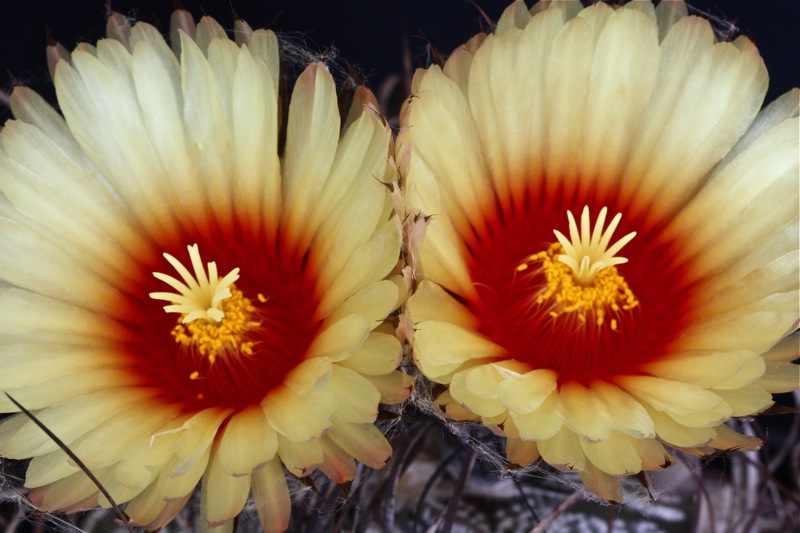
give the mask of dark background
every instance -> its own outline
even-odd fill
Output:
[[[392,74],[403,74],[403,51],[407,47],[414,64],[427,64],[431,44],[444,55],[486,26],[480,10],[496,21],[508,0],[327,0],[183,0],[184,7],[197,17],[206,14],[213,16],[226,28],[233,28],[231,6],[253,27],[268,27],[314,52],[335,57],[333,64],[342,68],[343,74],[351,64],[361,79],[375,91]],[[104,32],[107,0],[7,0],[0,15],[0,90],[9,91],[15,81],[34,88],[50,100],[54,99],[45,62],[46,28],[70,50],[80,41],[95,42]],[[732,23],[758,44],[772,78],[767,101],[800,84],[800,0],[690,0],[690,11],[708,14],[717,21],[715,27],[725,33]],[[112,0],[111,8],[127,16],[153,24],[166,34],[173,5],[172,0]],[[0,123],[9,116],[7,108],[0,102]]]

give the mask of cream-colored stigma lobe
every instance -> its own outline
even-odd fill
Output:
[[[234,282],[239,279],[239,268],[234,269],[222,278],[218,276],[216,264],[212,262],[207,263],[208,275],[204,269],[197,244],[187,247],[194,272],[194,276],[174,257],[165,252],[164,256],[180,275],[183,281],[162,273],[154,273],[155,277],[173,287],[179,293],[158,292],[150,293],[151,298],[169,301],[173,303],[163,309],[169,313],[181,313],[181,317],[171,333],[177,343],[183,346],[194,348],[212,364],[222,355],[252,355],[254,343],[248,339],[247,333],[260,325],[255,307],[235,286]],[[196,372],[190,377],[197,379]],[[267,300],[260,294],[259,299]]]
[[[169,313],[179,313],[183,315],[182,322],[185,324],[198,319],[214,322],[221,322],[225,314],[222,308],[222,302],[232,296],[231,289],[233,283],[239,279],[239,268],[234,269],[223,277],[219,278],[215,261],[207,263],[208,273],[207,275],[201,261],[198,244],[187,246],[194,271],[194,276],[186,269],[182,263],[170,254],[164,253],[164,256],[180,275],[183,281],[162,273],[154,272],[154,277],[166,283],[179,292],[178,293],[160,292],[149,293],[149,296],[154,299],[172,302],[172,305],[165,306],[164,310]]]
[[[581,217],[580,231],[571,212],[567,212],[569,221],[570,235],[568,240],[560,231],[554,230],[555,235],[562,247],[564,253],[557,256],[559,261],[571,268],[576,284],[583,286],[589,286],[600,271],[608,267],[628,262],[627,258],[615,256],[620,250],[636,236],[636,232],[632,232],[624,236],[609,248],[610,242],[622,216],[619,212],[612,220],[608,227],[603,231],[608,209],[604,206],[600,212],[593,231],[590,228],[590,219],[589,208],[585,205]]]

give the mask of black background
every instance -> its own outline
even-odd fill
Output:
[[[334,63],[346,71],[353,64],[360,78],[375,90],[392,74],[403,74],[403,52],[406,45],[415,65],[427,64],[430,44],[444,55],[486,26],[481,10],[495,21],[508,2],[504,0],[328,0],[183,0],[184,6],[196,17],[209,13],[229,30],[233,25],[231,6],[253,27],[270,27],[316,53],[331,55],[332,47],[337,51]],[[45,61],[46,29],[70,50],[79,41],[94,42],[104,34],[107,0],[36,0],[28,1],[12,0],[4,2],[0,17],[0,90],[9,91],[15,82],[28,85],[54,101]],[[732,23],[757,43],[772,78],[767,101],[800,84],[800,0],[695,0],[690,2],[690,11],[708,14],[717,21],[716,26],[722,32]],[[153,24],[166,34],[173,5],[172,0],[112,0],[111,8],[127,16]],[[8,110],[0,103],[0,122],[9,116]]]

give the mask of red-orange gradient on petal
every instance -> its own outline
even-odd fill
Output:
[[[246,221],[236,220],[227,225],[214,223],[209,231],[186,232],[166,242],[152,245],[150,254],[133,267],[133,271],[113,315],[128,328],[130,335],[118,348],[128,367],[145,387],[152,387],[165,402],[181,404],[188,410],[199,410],[210,407],[225,407],[239,409],[258,403],[272,390],[281,385],[289,372],[302,362],[322,323],[316,314],[320,299],[316,270],[309,265],[308,255],[301,252],[278,231],[277,238],[246,225]],[[213,364],[192,346],[180,345],[171,333],[182,315],[164,312],[164,302],[149,297],[150,292],[170,290],[168,286],[153,276],[153,272],[175,273],[162,254],[167,252],[188,267],[189,261],[187,246],[197,243],[204,267],[211,261],[216,263],[220,278],[235,268],[241,269],[235,286],[254,306],[253,318],[261,324],[247,332],[246,340],[252,343],[252,355],[234,351],[217,358]]]
[[[675,259],[680,242],[668,242],[662,235],[665,224],[649,220],[647,206],[637,206],[635,200],[624,205],[611,194],[588,194],[556,192],[549,194],[529,189],[501,208],[499,201],[486,217],[486,231],[481,234],[471,230],[465,237],[468,265],[477,296],[464,302],[479,321],[479,332],[506,350],[508,357],[525,363],[533,369],[551,369],[557,372],[559,384],[576,381],[587,385],[596,380],[612,381],[615,376],[639,374],[641,365],[669,355],[681,333],[692,321],[693,302],[699,291],[690,272],[690,265],[678,263]],[[630,261],[616,267],[640,303],[631,310],[621,310],[609,316],[603,325],[578,320],[577,312],[565,312],[553,318],[543,306],[537,305],[535,298],[544,285],[544,274],[535,268],[519,272],[518,267],[531,255],[545,250],[556,241],[553,230],[568,234],[567,210],[579,215],[584,206],[588,206],[594,222],[603,206],[608,208],[609,218],[621,212],[623,217],[611,243],[631,232],[637,232],[636,237],[619,253]]]

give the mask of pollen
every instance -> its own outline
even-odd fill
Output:
[[[171,332],[176,342],[186,347],[194,348],[213,365],[220,356],[241,354],[249,356],[253,354],[254,341],[248,339],[248,332],[261,325],[257,318],[256,309],[248,298],[244,297],[242,292],[231,286],[231,297],[222,302],[223,319],[218,323],[212,320],[196,319],[186,324],[181,318]]]
[[[637,307],[639,303],[632,291],[614,266],[608,266],[596,273],[590,285],[584,285],[577,282],[574,272],[568,265],[559,260],[562,247],[560,243],[554,243],[546,250],[530,256],[526,262],[532,265],[539,263],[538,272],[543,273],[545,282],[544,287],[535,297],[535,303],[546,308],[548,314],[555,320],[565,314],[573,315],[581,323],[593,322],[598,326],[608,325],[614,331],[618,330],[619,321],[615,318],[622,311],[628,311]]]
[[[626,258],[616,256],[623,246],[635,237],[635,232],[628,234],[609,247],[612,236],[622,216],[618,214],[604,231],[607,208],[602,209],[592,232],[590,227],[589,210],[585,207],[582,214],[580,232],[571,212],[568,211],[571,239],[567,239],[561,232],[554,231],[558,241],[550,245],[547,250],[532,255],[516,267],[517,273],[530,269],[533,274],[543,276],[543,287],[534,296],[535,305],[542,307],[554,320],[566,314],[573,317],[581,324],[593,323],[597,326],[608,325],[612,331],[618,331],[620,312],[634,309],[640,304],[616,266],[628,262]]]
[[[177,293],[160,292],[150,293],[150,298],[169,301],[171,305],[163,306],[167,313],[179,313],[178,324],[170,331],[175,342],[198,353],[212,365],[222,356],[253,355],[254,342],[250,338],[249,332],[260,325],[256,308],[233,283],[239,279],[239,269],[235,268],[225,276],[219,278],[216,263],[212,262],[207,263],[207,273],[203,266],[197,244],[188,247],[194,275],[177,259],[169,254],[163,254],[183,280],[158,272],[153,275],[177,291]],[[201,379],[200,373],[195,370],[189,376],[191,380]],[[265,301],[264,297],[259,294],[259,301]]]

